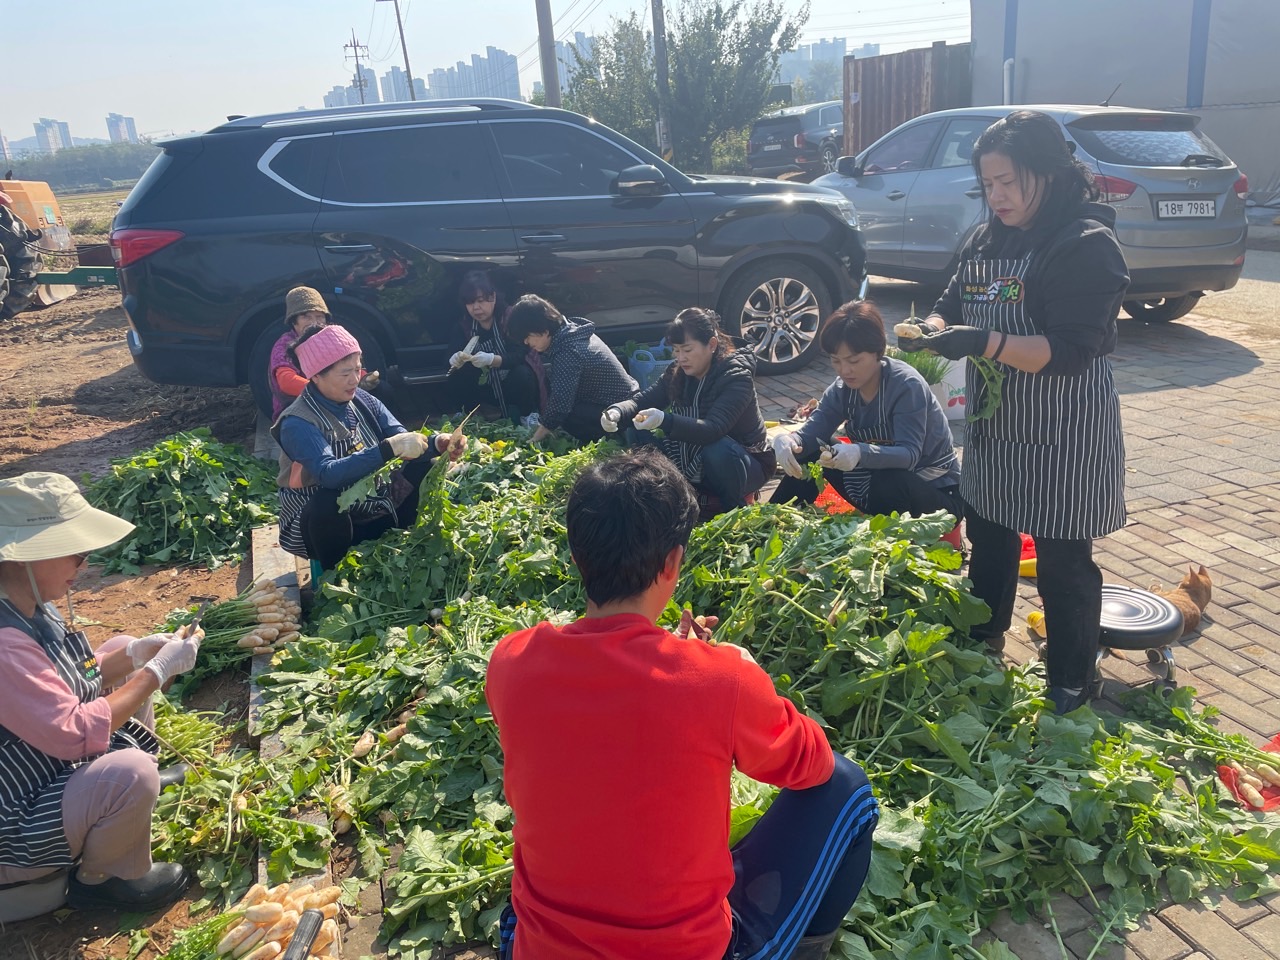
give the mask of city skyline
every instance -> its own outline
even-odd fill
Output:
[[[66,31],[58,34],[60,70],[48,72],[47,54],[36,44],[15,44],[6,61],[13,76],[41,76],[41,83],[26,97],[0,98],[0,127],[11,142],[43,115],[67,121],[73,131],[99,131],[109,110],[136,117],[140,139],[210,129],[232,114],[254,114],[321,106],[324,93],[337,83],[349,85],[352,68],[343,46],[353,34],[370,49],[368,65],[378,76],[403,63],[392,4],[363,0],[309,0],[305,16],[299,16],[296,0],[225,0],[217,5],[174,4],[159,0],[134,0],[117,15],[104,18],[91,0],[60,0],[59,20],[95,23],[93,31]],[[401,0],[405,34],[414,73],[429,82],[429,70],[455,64],[488,45],[516,56],[520,93],[527,96],[539,74],[535,6],[532,0],[486,0],[483,6],[430,4]],[[853,7],[843,0],[812,0],[810,15],[799,42],[810,43],[823,37],[844,36],[852,46],[879,42],[882,53],[924,45],[936,40],[961,41],[969,39],[968,0],[861,0]],[[637,13],[648,24],[648,0],[550,0],[556,37],[563,42],[578,32],[597,37],[609,30],[611,18]],[[50,16],[41,4],[21,4],[6,12],[6,28],[15,35],[39,35],[49,29]],[[673,25],[679,2],[668,2],[668,25]],[[799,9],[801,0],[783,0],[790,13]]]

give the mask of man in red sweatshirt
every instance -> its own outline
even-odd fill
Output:
[[[585,617],[563,628],[547,623],[503,638],[490,658],[486,693],[502,739],[505,793],[514,813],[514,872],[510,905],[503,917],[500,956],[506,960],[683,960],[824,958],[867,873],[878,807],[862,769],[832,751],[821,728],[775,692],[772,681],[744,649],[715,644],[686,617],[675,635],[655,625],[675,589],[688,538],[699,516],[696,496],[677,468],[661,455],[641,450],[617,456],[587,469],[571,490],[567,511],[568,541],[589,599]],[[784,788],[750,834],[729,850],[730,776],[733,766],[749,776]]]

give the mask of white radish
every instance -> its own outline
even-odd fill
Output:
[[[287,910],[279,921],[269,928],[263,938],[268,941],[278,941],[287,934],[289,934],[296,928],[300,914],[294,910]]]
[[[254,904],[264,899],[268,894],[268,888],[264,885],[260,883],[254,883],[249,889],[236,906],[239,908],[245,908]]]
[[[352,751],[352,756],[357,759],[365,757],[369,753],[370,753],[376,744],[376,737],[372,730],[367,730],[359,739],[356,743]]]
[[[247,634],[237,642],[238,648],[245,649],[250,649],[262,646],[266,641],[262,637],[257,634]]]
[[[245,918],[255,923],[265,923],[272,924],[280,920],[284,913],[284,908],[281,902],[273,901],[265,903],[256,904],[245,911]]]
[[[265,928],[261,926],[255,925],[252,931],[231,951],[231,956],[235,958],[242,958],[262,942],[265,932]]]
[[[257,927],[253,922],[246,920],[228,931],[216,946],[216,952],[220,956],[232,953]]]
[[[271,941],[263,944],[245,957],[244,960],[272,960],[282,952],[282,948],[279,942]]]

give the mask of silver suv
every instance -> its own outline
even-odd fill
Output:
[[[1117,208],[1116,232],[1132,277],[1124,312],[1145,321],[1170,321],[1188,313],[1205,291],[1229,289],[1237,283],[1245,258],[1247,177],[1200,129],[1197,115],[1121,107],[1050,105],[1009,105],[953,109],[924,115],[899,126],[855,157],[841,157],[836,171],[813,182],[836,190],[854,202],[866,246],[868,273],[909,280],[945,283],[957,267],[958,253],[986,216],[983,194],[970,166],[973,143],[991,123],[1016,109],[1039,110],[1058,120],[1080,159],[1093,171],[1103,200]]]

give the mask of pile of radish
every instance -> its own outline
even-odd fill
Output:
[[[227,932],[215,948],[218,957],[229,957],[235,960],[272,960],[284,952],[294,935],[303,912],[312,909],[320,911],[324,918],[308,955],[332,959],[326,950],[336,948],[338,936],[337,918],[342,890],[337,886],[317,887],[310,883],[292,890],[287,882],[270,889],[261,884],[255,884],[232,910],[242,915],[242,921]]]

